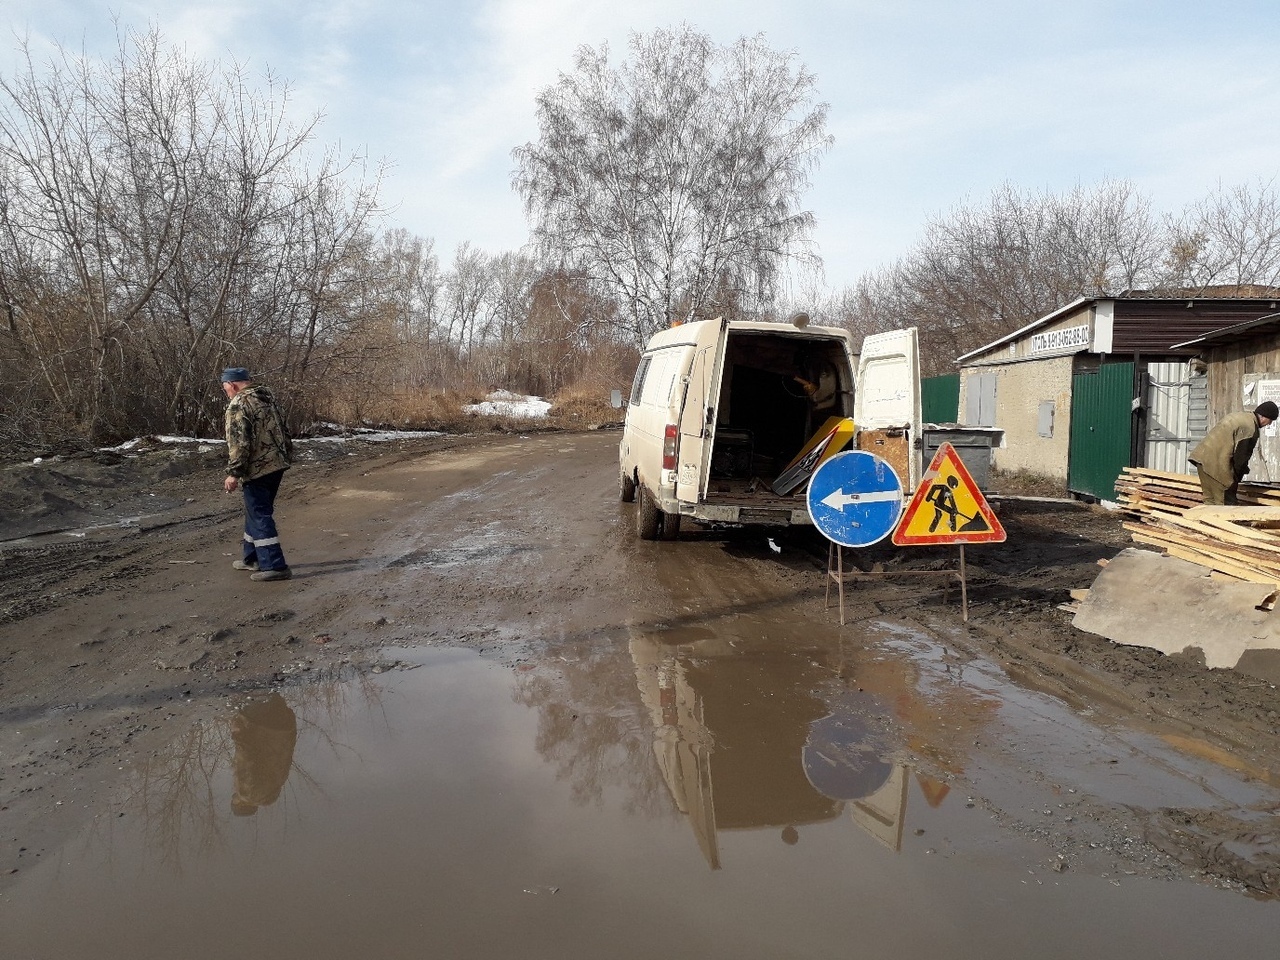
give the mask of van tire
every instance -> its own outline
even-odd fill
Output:
[[[636,498],[636,485],[631,475],[623,471],[620,475],[620,486],[619,493],[621,502],[634,502]]]
[[[662,512],[645,486],[641,484],[638,489],[638,508],[637,529],[640,540],[657,540],[662,524]]]
[[[665,541],[673,541],[678,538],[681,522],[681,515],[677,513],[662,513],[661,518],[660,538]]]

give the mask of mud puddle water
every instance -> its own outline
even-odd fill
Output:
[[[887,627],[877,644],[793,651],[758,647],[716,629],[640,630],[512,667],[457,650],[384,650],[386,662],[406,667],[258,697],[214,722],[195,726],[126,778],[79,838],[33,862],[0,903],[0,956],[16,958],[437,957],[940,957],[1273,957],[1280,905],[1179,878],[1111,873],[1102,824],[1062,847],[1041,836],[1036,818],[1085,793],[1144,803],[1143,790],[1176,791],[1185,802],[1249,802],[1266,792],[1256,785],[1229,786],[1209,765],[1148,738],[1071,725],[1050,699],[1016,691],[994,670],[948,660],[945,649]],[[1110,753],[1132,769],[1116,780]],[[1081,850],[1100,851],[1098,863],[1083,864]],[[1083,823],[1098,811],[1081,807],[1072,823]],[[1047,760],[1067,750],[1057,770]]]

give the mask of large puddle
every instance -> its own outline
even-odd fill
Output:
[[[628,633],[516,670],[458,650],[393,650],[389,657],[416,668],[355,677],[257,698],[214,723],[197,725],[126,778],[79,838],[28,867],[0,906],[0,956],[7,958],[524,958],[1024,958],[1274,957],[1280,906],[1196,882],[1115,872],[1081,859],[1122,841],[1100,823],[1069,847],[1054,843],[1055,820],[1083,822],[1091,812],[1074,804],[1079,791],[1121,803],[1146,803],[1153,791],[1187,804],[1275,802],[1269,787],[1219,776],[1210,763],[1163,747],[1155,737],[1092,730],[1052,699],[1013,691],[996,671],[958,664],[921,638],[887,632],[873,649],[784,652],[694,629]],[[985,753],[980,743],[999,738],[1017,749]]]

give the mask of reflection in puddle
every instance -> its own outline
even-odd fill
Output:
[[[722,831],[776,829],[785,843],[796,844],[802,827],[834,820],[845,813],[864,831],[896,852],[901,848],[911,770],[906,764],[890,759],[897,751],[888,731],[886,698],[911,710],[919,698],[901,676],[897,687],[887,682],[892,672],[871,666],[864,672],[882,692],[878,694],[858,685],[844,663],[826,664],[811,656],[751,655],[729,636],[700,628],[633,633],[629,646],[642,699],[655,726],[653,748],[662,776],[678,809],[688,818],[699,847],[712,870],[722,866],[719,836]],[[939,806],[949,790],[945,785],[922,775],[917,778],[924,798],[932,808]]]
[[[229,818],[251,818],[276,805],[290,790],[315,788],[315,782],[306,765],[295,758],[300,728],[313,740],[325,744],[329,752],[343,752],[333,732],[351,710],[366,710],[378,703],[380,689],[355,671],[343,670],[316,684],[291,690],[292,705],[278,692],[241,704],[229,717],[194,723],[185,732],[142,760],[128,787],[114,803],[115,816],[98,821],[90,837],[110,845],[116,817],[129,817],[141,825],[153,850],[163,861],[178,864],[195,852],[207,853],[221,848],[228,841]]]
[[[271,806],[278,799],[292,768],[293,753],[297,738],[297,716],[277,692],[261,702],[251,703],[238,711],[231,721],[231,737],[235,745],[234,770],[234,789],[231,801],[232,812],[238,816],[253,816],[261,806]]]
[[[570,644],[530,670],[515,671],[458,650],[396,650],[395,656],[425,668],[345,677],[245,703],[215,722],[197,724],[131,776],[123,795],[102,801],[89,832],[26,869],[0,899],[0,957],[220,960],[269,954],[280,960],[348,960],[351,956],[551,960],[580,957],[827,958],[859,953],[900,957],[1126,959],[1135,955],[1201,960],[1206,956],[1256,957],[1279,907],[1204,886],[1043,872],[1041,848],[923,780],[904,759],[910,723],[981,733],[981,705],[871,656],[845,661],[838,650],[773,650],[737,638],[703,636],[672,645],[672,630]]]

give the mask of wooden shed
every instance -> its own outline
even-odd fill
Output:
[[[1233,325],[1176,345],[1181,349],[1194,350],[1197,358],[1193,363],[1201,370],[1206,382],[1207,419],[1209,426],[1228,414],[1241,409],[1252,409],[1267,399],[1280,404],[1280,313],[1273,313],[1254,320]],[[1252,462],[1248,479],[1252,482],[1280,483],[1280,425],[1274,424],[1264,429]]]

